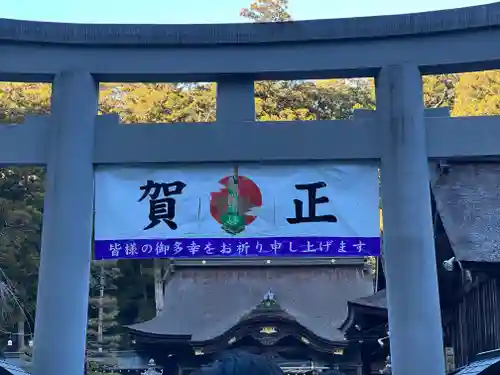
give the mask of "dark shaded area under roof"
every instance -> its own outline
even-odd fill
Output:
[[[221,335],[234,326],[263,300],[265,294],[271,290],[280,306],[295,318],[297,322],[317,335],[331,341],[344,341],[344,334],[339,328],[347,316],[347,304],[349,300],[373,294],[373,279],[370,272],[364,270],[363,265],[351,266],[266,267],[207,267],[179,268],[165,289],[165,305],[162,314],[152,320],[128,327],[140,333],[170,336],[177,335],[192,335],[192,341],[197,342],[207,341]]]
[[[436,179],[432,189],[435,198],[437,209],[457,260],[473,262],[500,262],[500,164],[493,163],[456,164],[451,165],[449,172],[441,175]]]

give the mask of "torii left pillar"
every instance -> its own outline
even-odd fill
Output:
[[[34,349],[34,375],[80,375],[84,373],[92,232],[93,208],[93,161],[94,127],[98,106],[98,86],[89,72],[67,71],[56,75],[53,84],[52,102],[50,122],[51,138],[47,168],[41,255],[38,287]]]

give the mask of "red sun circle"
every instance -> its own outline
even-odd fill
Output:
[[[213,218],[220,224],[222,224],[221,220],[221,216],[225,214],[227,209],[228,193],[228,184],[229,180],[233,176],[227,176],[218,181],[223,187],[220,191],[211,193],[210,198],[210,212]],[[239,197],[246,198],[253,207],[262,207],[262,194],[258,186],[250,179],[244,176],[238,176]],[[256,218],[256,216],[245,214],[245,225],[251,224]],[[225,202],[225,205],[221,207],[220,202]]]

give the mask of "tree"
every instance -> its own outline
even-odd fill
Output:
[[[455,104],[453,108],[453,115],[458,116],[479,116],[496,115],[500,114],[500,70],[487,71],[461,74],[458,79],[455,90]]]
[[[3,229],[0,238],[0,246],[3,250],[0,254],[0,266],[6,278],[11,280],[10,288],[15,299],[15,307],[12,312],[10,321],[6,322],[12,331],[15,325],[18,350],[24,348],[25,327],[26,323],[31,335],[33,330],[33,321],[38,275],[42,213],[43,209],[44,179],[44,169],[36,167],[11,167],[0,169],[0,208],[2,212]],[[49,85],[37,84],[2,83],[0,87],[0,123],[23,123],[25,115],[48,114],[51,91]]]
[[[256,120],[269,121],[298,120],[312,120],[315,118],[314,113],[308,105],[307,101],[309,93],[307,91],[305,84],[300,83],[296,83],[292,81],[262,81],[256,83],[255,87],[256,107]]]
[[[318,120],[338,120],[351,118],[355,109],[375,109],[375,95],[373,79],[330,79],[315,82],[315,87],[309,90],[309,105],[315,113]]]
[[[97,353],[102,353],[118,347],[120,338],[119,335],[119,328],[116,321],[116,317],[118,313],[115,280],[118,276],[120,271],[115,262],[98,262],[91,265],[91,284],[89,301],[90,307],[89,315],[87,348],[91,356]]]
[[[26,115],[46,115],[50,113],[51,85],[36,83],[0,83],[0,123],[14,123],[18,124],[23,122]]]
[[[118,264],[120,271],[120,276],[115,280],[117,288],[117,301],[119,308],[119,313],[116,320],[121,324],[131,324],[150,319],[155,316],[155,304],[154,279],[153,275],[154,269],[152,260],[119,260]]]
[[[87,353],[89,364],[94,370],[103,371],[107,371],[115,365],[115,361],[110,352],[117,349],[120,345],[121,337],[121,330],[116,319],[118,314],[118,306],[116,296],[116,286],[114,280],[119,276],[119,271],[116,262],[102,262],[98,263],[93,263],[91,267],[91,283],[89,303],[90,307],[87,334]]]
[[[351,117],[355,108],[373,109],[375,105],[374,87],[371,80],[334,80],[310,81],[262,81],[256,83],[256,103],[257,119],[266,121],[301,120],[323,120],[346,119]]]
[[[22,343],[22,336],[9,334],[13,329],[13,317],[19,310],[19,303],[11,281],[0,268],[0,327],[2,327],[1,334],[1,340],[0,344],[4,349],[14,344],[13,339],[15,339]],[[18,350],[21,345],[18,344]]]
[[[455,103],[455,88],[459,79],[459,75],[455,74],[443,74],[439,75],[429,75],[423,77],[423,81],[424,103],[427,108],[431,108],[446,107],[453,108]]]
[[[101,90],[100,109],[102,113],[112,113],[119,114],[123,123],[153,123],[164,122],[168,123],[187,122],[215,122],[216,97],[215,92],[216,88],[214,84],[124,84],[122,85],[102,85]]]
[[[349,118],[355,108],[374,108],[374,88],[371,80],[356,79],[350,80],[338,80],[332,79],[319,81],[264,81],[256,82],[255,89],[257,119],[265,121],[304,120],[320,120],[343,119]],[[254,22],[280,22],[293,20],[288,10],[288,0],[254,0],[249,7],[241,10],[240,15]]]
[[[283,22],[292,20],[291,16],[288,12],[288,0],[254,0],[251,4],[249,8],[245,8],[241,10],[240,15],[245,18],[252,20],[254,22]]]

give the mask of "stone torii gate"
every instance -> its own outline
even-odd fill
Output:
[[[423,14],[271,24],[159,26],[149,25],[88,25],[43,23],[0,20],[0,79],[6,81],[40,81],[53,83],[52,115],[48,117],[29,118],[24,125],[0,127],[0,160],[4,165],[21,164],[48,165],[34,351],[34,375],[81,375],[84,367],[92,226],[94,164],[223,162],[339,160],[381,160],[384,239],[393,371],[397,375],[440,375],[444,372],[443,349],[430,201],[428,159],[472,158],[500,155],[500,126],[497,117],[472,117],[466,118],[424,117],[421,74],[459,72],[500,67],[500,3],[490,5]],[[255,122],[254,79],[305,79],[363,77],[376,77],[377,110],[373,116],[361,116],[351,121],[317,121],[263,124]],[[211,124],[137,125],[119,126],[117,117],[97,117],[98,81],[116,82],[217,81],[217,123]]]

